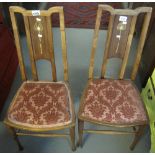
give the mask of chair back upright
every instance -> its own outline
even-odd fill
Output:
[[[115,9],[108,5],[99,5],[97,13],[97,15],[94,33],[93,42],[90,61],[89,72],[89,79],[93,79],[94,61],[97,44],[102,14],[104,11],[108,11],[110,14],[106,43],[104,51],[103,61],[101,69],[101,78],[104,78],[106,70],[106,66],[109,58],[120,58],[122,61],[119,74],[119,79],[123,79],[125,71],[127,64],[129,54],[131,45],[132,44],[133,36],[138,15],[142,13],[144,13],[144,19],[141,32],[140,37],[137,48],[134,65],[133,66],[131,74],[131,80],[135,79],[140,62],[141,56],[145,41],[149,24],[151,16],[152,11],[152,7],[140,7],[134,10],[128,9]]]
[[[9,7],[12,24],[15,40],[17,51],[19,62],[20,69],[22,77],[22,80],[27,80],[24,61],[23,62],[23,57],[21,49],[20,38],[17,23],[15,14],[17,13],[22,14],[24,21],[27,43],[28,46],[31,63],[32,74],[33,80],[37,81],[38,77],[36,63],[37,60],[43,59],[47,60],[51,62],[52,73],[52,77],[53,81],[57,81],[56,70],[54,51],[53,39],[52,26],[52,20],[51,16],[54,14],[59,14],[60,27],[61,39],[62,55],[64,71],[64,81],[68,81],[68,72],[67,53],[66,42],[65,33],[64,16],[63,7],[52,7],[47,10],[27,10],[21,7],[13,6]]]

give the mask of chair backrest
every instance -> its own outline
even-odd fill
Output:
[[[59,15],[60,26],[61,38],[62,55],[64,71],[64,80],[68,82],[68,70],[67,57],[66,40],[65,35],[64,16],[63,7],[54,7],[50,8],[47,10],[27,10],[21,7],[13,6],[9,7],[11,17],[12,25],[14,33],[15,40],[18,56],[19,62],[22,78],[22,80],[27,80],[26,72],[25,71],[25,67],[22,54],[21,49],[20,39],[18,29],[15,13],[19,13],[22,14],[24,21],[25,28],[28,47],[30,56],[32,73],[33,80],[38,80],[38,76],[36,66],[36,61],[41,59],[45,59],[50,61],[51,62],[52,74],[53,81],[57,81],[56,72],[56,71],[53,42],[52,25],[52,20],[51,16],[56,13],[60,14]]]
[[[97,45],[98,37],[100,26],[101,19],[103,11],[108,11],[110,14],[109,24],[108,27],[107,38],[104,52],[103,61],[101,72],[101,78],[104,78],[106,70],[106,67],[108,59],[113,58],[118,58],[122,59],[122,62],[120,71],[119,75],[119,79],[123,79],[126,67],[129,54],[132,41],[136,23],[138,15],[141,13],[145,14],[141,33],[139,41],[137,48],[137,52],[131,75],[131,79],[134,80],[136,76],[141,57],[142,52],[144,45],[149,24],[151,16],[152,11],[152,7],[140,7],[134,10],[128,9],[115,9],[108,5],[99,5],[98,9],[97,14],[95,29],[94,33],[92,49],[91,54],[89,70],[89,79],[92,79],[93,77],[94,63],[94,59]]]

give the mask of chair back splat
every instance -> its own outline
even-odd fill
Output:
[[[52,75],[53,81],[57,81],[56,70],[55,60],[54,53],[53,37],[52,28],[51,16],[56,13],[60,14],[59,15],[60,25],[61,39],[62,53],[64,72],[64,80],[68,82],[68,74],[67,53],[66,42],[65,33],[64,16],[63,7],[53,7],[47,10],[48,11],[42,10],[43,11],[35,10],[33,11],[27,10],[21,7],[17,7],[13,6],[11,7],[10,8],[10,12],[13,29],[14,33],[17,50],[22,78],[23,80],[27,80],[25,69],[23,58],[21,50],[21,46],[19,36],[18,28],[16,20],[15,13],[19,13],[22,14],[24,21],[25,28],[28,47],[31,61],[31,65],[32,73],[33,80],[38,80],[38,78],[36,66],[36,61],[41,59],[45,59],[50,61],[51,63],[52,71]]]
[[[106,67],[108,59],[113,58],[118,58],[122,59],[122,62],[119,75],[119,79],[123,79],[127,63],[133,36],[138,15],[142,13],[146,14],[145,15],[141,33],[140,38],[137,49],[137,53],[133,67],[131,75],[131,79],[134,80],[136,76],[141,57],[142,52],[144,45],[149,24],[151,16],[152,8],[148,7],[140,7],[134,10],[126,9],[115,9],[110,6],[106,5],[99,5],[96,22],[92,49],[91,53],[91,57],[89,69],[89,79],[92,79],[93,77],[94,63],[94,59],[97,45],[98,37],[100,26],[101,19],[103,11],[108,11],[110,14],[110,18],[108,27],[107,38],[104,53],[103,62],[101,72],[101,78],[104,78],[106,70]]]

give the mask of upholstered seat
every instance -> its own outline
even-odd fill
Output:
[[[32,82],[28,81],[30,82],[24,82],[18,91],[8,112],[7,116],[9,121],[15,124],[24,126],[28,127],[43,128],[58,126],[66,125],[70,123],[71,123],[71,115],[72,115],[70,95],[68,88],[66,84],[62,82]]]
[[[86,119],[103,123],[114,124],[118,125],[133,124],[141,124],[147,122],[147,115],[142,101],[139,93],[137,89],[133,83],[129,80],[121,80],[101,79],[96,79],[98,80],[94,80],[90,81],[83,97],[82,106],[81,105],[82,108],[80,112],[80,118]]]

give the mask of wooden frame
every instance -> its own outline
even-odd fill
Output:
[[[51,15],[57,13],[59,14],[60,25],[61,39],[62,53],[64,72],[64,79],[65,83],[68,87],[69,89],[68,76],[68,70],[67,55],[67,51],[65,33],[64,16],[63,7],[52,7],[45,11],[46,10],[41,10],[40,13],[39,17],[44,19],[44,20],[43,24],[47,26],[45,30],[46,32],[46,36],[45,40],[48,44],[49,46],[47,52],[39,53],[35,53],[34,50],[35,52],[34,44],[37,44],[37,42],[33,42],[32,37],[30,34],[31,32],[30,27],[31,29],[31,21],[30,23],[31,18],[33,18],[32,14],[32,10],[27,10],[21,7],[13,6],[12,6],[8,9],[10,9],[10,13],[12,24],[15,40],[17,51],[22,79],[23,81],[27,81],[26,71],[23,58],[20,41],[17,23],[16,20],[15,13],[19,13],[23,15],[24,21],[26,34],[29,51],[31,62],[33,80],[38,80],[38,77],[35,62],[40,59],[45,59],[50,61],[51,62],[52,70],[52,77],[54,82],[57,81],[56,72],[53,43],[53,38],[51,20]],[[38,128],[32,128],[15,124],[9,121],[8,118],[5,118],[4,122],[11,132],[18,145],[19,149],[20,150],[24,149],[23,148],[20,143],[17,136],[28,136],[51,137],[66,137],[70,136],[72,146],[72,150],[75,151],[76,147],[75,146],[75,115],[73,103],[73,99],[71,98],[72,120],[70,124],[56,127],[46,128],[42,129]],[[43,132],[48,131],[62,130],[67,128],[69,128],[69,133],[64,134],[46,133]],[[71,96],[70,89],[69,91],[69,95]],[[25,131],[30,132],[32,133],[25,133]]]
[[[135,137],[133,142],[130,147],[132,151],[135,147],[144,131],[145,127],[148,123],[149,122],[145,122],[127,125],[123,124],[117,124],[119,125],[111,124],[104,124],[98,121],[90,120],[92,119],[87,119],[81,116],[81,112],[83,108],[83,102],[85,93],[91,80],[93,80],[94,60],[95,55],[97,46],[98,37],[100,26],[101,19],[103,11],[107,11],[110,13],[110,17],[107,35],[107,37],[104,54],[102,67],[101,72],[101,79],[104,78],[108,58],[115,57],[115,56],[121,58],[122,60],[121,71],[120,69],[119,79],[123,79],[126,67],[131,45],[136,23],[137,17],[140,13],[145,13],[144,21],[141,33],[140,38],[137,49],[137,53],[133,67],[131,75],[131,80],[135,80],[135,79],[138,69],[142,52],[144,45],[151,16],[152,10],[152,8],[148,7],[141,7],[134,10],[126,9],[115,9],[108,5],[99,5],[97,13],[96,22],[94,33],[93,41],[90,60],[89,71],[89,79],[87,84],[84,90],[83,94],[81,98],[79,111],[78,114],[78,128],[79,138],[78,145],[82,147],[82,139],[83,133],[87,133],[106,134],[135,134]],[[131,25],[128,30],[128,37],[126,43],[126,47],[123,55],[121,52],[120,55],[109,55],[110,51],[114,28],[115,22],[114,20],[117,15],[122,16],[130,16],[132,17],[131,21],[130,19]],[[102,125],[112,127],[124,128],[131,127],[134,129],[130,132],[117,130],[96,130],[84,129],[84,122],[87,122],[92,123],[98,125]]]

